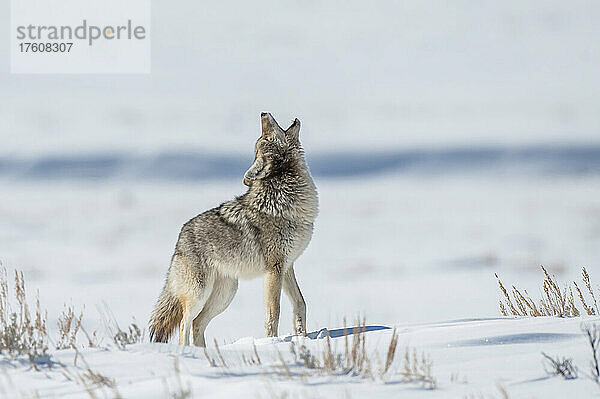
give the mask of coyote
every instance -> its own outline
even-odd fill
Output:
[[[229,306],[237,290],[239,278],[248,279],[264,275],[264,301],[266,309],[265,333],[269,337],[278,336],[281,288],[288,295],[293,305],[294,329],[296,334],[306,335],[306,306],[294,274],[293,264],[309,244],[318,210],[317,191],[308,169],[299,139],[300,121],[296,118],[288,129],[283,130],[269,113],[261,113],[262,134],[255,144],[255,160],[243,176],[243,183],[249,187],[246,193],[205,212],[185,223],[181,230],[162,291],[150,320],[150,338],[157,342],[166,342],[179,324],[179,345],[189,345],[189,332],[193,326],[193,345],[205,347],[204,332],[210,321]]]

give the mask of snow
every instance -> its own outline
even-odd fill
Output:
[[[374,378],[339,374],[331,375],[306,368],[290,351],[291,342],[283,340],[244,338],[229,344],[220,345],[219,350],[225,363],[224,367],[214,346],[208,348],[208,356],[218,364],[212,367],[202,349],[168,344],[144,343],[127,346],[125,350],[81,349],[76,357],[74,350],[62,350],[55,353],[54,360],[64,365],[37,372],[31,371],[27,365],[8,365],[3,377],[5,389],[10,388],[7,398],[21,397],[17,394],[36,392],[42,397],[86,397],[84,389],[64,376],[85,373],[86,363],[96,372],[114,379],[119,393],[126,398],[160,397],[177,391],[179,387],[190,390],[194,397],[220,398],[225,397],[364,397],[384,398],[393,397],[421,398],[476,397],[501,397],[497,385],[502,386],[511,397],[565,397],[590,398],[598,396],[598,386],[582,375],[591,359],[591,352],[579,324],[599,322],[600,317],[566,319],[543,317],[532,319],[499,318],[460,320],[437,323],[413,324],[398,324],[399,347],[396,359],[387,375],[381,378],[378,374],[392,334],[391,329],[366,332],[366,350],[371,359]],[[400,372],[405,347],[426,352],[433,362],[432,373],[438,384],[435,390],[424,389],[419,383],[403,382]],[[572,381],[547,375],[543,368],[541,351],[556,356],[571,357],[580,368],[580,377]],[[325,340],[294,337],[295,349],[304,345],[319,358],[325,347]],[[344,337],[331,339],[332,350],[344,354]],[[254,345],[262,364],[247,364],[241,359],[255,358]],[[287,365],[290,374],[282,367],[282,359]],[[103,391],[111,396],[112,390],[105,387]]]
[[[321,207],[312,242],[296,264],[296,272],[307,301],[309,327],[320,328],[342,323],[342,318],[365,314],[371,323],[389,324],[398,321],[423,322],[497,315],[497,290],[493,272],[498,272],[508,284],[526,285],[532,291],[541,279],[540,264],[545,264],[565,282],[578,278],[581,266],[587,266],[591,276],[600,275],[598,237],[600,230],[599,186],[597,177],[531,179],[474,177],[430,178],[384,175],[364,178],[317,180]],[[158,295],[181,225],[192,217],[245,190],[240,181],[160,184],[139,183],[17,182],[0,182],[2,192],[11,192],[0,201],[0,252],[6,267],[23,269],[30,285],[39,288],[44,305],[50,309],[61,309],[64,302],[86,305],[89,318],[95,319],[95,307],[107,304],[122,325],[133,317],[144,325]],[[212,322],[208,335],[230,340],[242,334],[262,336],[262,284],[259,280],[243,281],[229,310]],[[458,287],[444,299],[444,307],[436,306],[443,287]],[[291,326],[288,313],[283,311],[283,326]],[[243,330],[229,328],[238,323],[244,326]],[[327,297],[328,307],[318,306]],[[410,307],[394,305],[411,301]]]
[[[281,4],[214,2],[209,5],[189,0],[179,4],[153,2],[153,75],[0,75],[0,261],[9,269],[23,269],[29,292],[39,291],[42,306],[48,310],[50,335],[56,335],[56,320],[65,303],[83,311],[85,328],[103,337],[102,348],[84,348],[80,338],[76,367],[74,350],[51,351],[55,367],[34,372],[26,361],[0,361],[0,397],[89,397],[82,386],[64,376],[84,374],[84,359],[94,371],[115,379],[124,398],[166,397],[177,389],[176,360],[184,388],[189,383],[196,397],[480,397],[502,397],[498,383],[513,397],[598,398],[599,388],[583,376],[571,382],[545,375],[541,352],[573,358],[583,374],[591,357],[579,324],[599,318],[499,318],[496,271],[508,287],[514,284],[538,297],[542,263],[563,282],[578,280],[581,267],[586,265],[596,289],[600,278],[600,99],[599,4],[589,1],[474,2],[302,2]],[[431,355],[437,390],[427,391],[417,384],[399,383],[400,356],[386,379],[322,375],[296,365],[290,352],[291,305],[283,299],[279,339],[263,339],[262,281],[243,281],[231,306],[208,325],[209,356],[216,358],[215,339],[229,367],[211,367],[200,349],[142,342],[120,350],[112,346],[106,322],[145,327],[161,287],[181,224],[192,217],[244,191],[240,178],[252,155],[261,110],[272,112],[282,125],[296,117],[302,120],[301,138],[315,172],[321,207],[312,242],[296,264],[296,275],[307,303],[309,331],[333,330],[364,315],[370,326],[397,327],[400,351],[408,345]],[[369,355],[383,359],[393,330],[366,332]],[[240,356],[252,354],[254,343],[264,363],[262,367],[245,365]],[[323,338],[300,340],[317,356],[324,348]],[[282,376],[280,353],[294,377]],[[0,20],[8,21],[8,1],[0,7]],[[332,338],[334,347],[341,351],[343,338]],[[8,54],[7,41],[0,41],[0,54]],[[1,57],[0,64],[8,71],[8,57]]]
[[[311,244],[295,265],[299,283],[307,302],[309,330],[333,329],[364,315],[369,325],[396,326],[400,334],[400,348],[410,346],[430,354],[434,363],[433,375],[439,380],[438,390],[425,393],[434,397],[454,397],[480,393],[500,397],[495,383],[500,380],[513,397],[559,397],[566,393],[591,398],[598,389],[583,377],[571,382],[545,376],[540,353],[573,357],[580,370],[587,370],[590,353],[579,328],[583,318],[567,319],[550,318],[526,319],[499,318],[499,293],[493,273],[498,272],[507,287],[513,284],[537,296],[542,276],[538,265],[543,264],[562,281],[579,280],[580,266],[586,266],[597,287],[600,222],[600,185],[596,176],[538,177],[501,177],[488,175],[423,177],[400,174],[383,174],[371,176],[316,180],[320,195],[320,213]],[[98,331],[108,349],[80,349],[91,369],[115,379],[123,397],[161,396],[165,390],[163,377],[174,385],[173,357],[178,354],[182,378],[198,396],[220,397],[251,393],[255,397],[271,397],[270,388],[278,395],[288,392],[312,398],[348,392],[352,398],[368,393],[380,398],[400,392],[417,397],[424,394],[418,384],[399,384],[393,374],[385,381],[343,376],[278,377],[270,368],[245,367],[239,359],[256,345],[271,367],[278,367],[278,350],[293,367],[285,335],[291,331],[291,305],[283,299],[279,340],[263,340],[262,280],[241,281],[237,296],[227,310],[211,322],[206,334],[213,355],[215,338],[231,369],[212,368],[198,349],[146,343],[129,346],[124,352],[110,346],[111,339],[106,330],[106,313],[123,328],[133,321],[144,329],[161,287],[180,226],[189,218],[244,190],[237,180],[160,183],[121,181],[117,179],[101,182],[0,180],[1,192],[11,192],[0,201],[0,251],[5,267],[24,269],[29,291],[39,290],[42,306],[48,309],[51,335],[56,333],[56,319],[65,302],[83,310],[86,331]],[[81,387],[63,377],[59,368],[35,373],[29,366],[4,362],[14,387],[26,386],[28,391],[37,390],[42,397],[85,396]],[[369,349],[383,359],[391,334],[389,330],[367,332]],[[53,360],[72,366],[74,355],[72,350],[53,352]],[[308,347],[317,354],[323,347],[323,340],[307,340]],[[334,346],[341,350],[340,338],[333,338]],[[461,384],[450,381],[456,373]]]

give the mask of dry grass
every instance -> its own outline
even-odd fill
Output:
[[[418,357],[416,349],[406,348],[399,371],[392,370],[398,347],[398,334],[394,328],[386,353],[385,359],[381,361],[376,353],[369,353],[366,348],[366,324],[363,318],[353,330],[351,336],[344,328],[344,353],[337,353],[332,346],[331,338],[327,335],[324,341],[320,357],[315,355],[304,345],[297,346],[292,342],[290,348],[295,360],[295,364],[304,367],[304,376],[316,373],[335,376],[345,375],[373,379],[377,377],[384,381],[396,377],[403,383],[417,383],[428,389],[435,389],[438,383],[432,374],[433,361],[423,353]],[[379,368],[372,367],[375,364],[379,364]]]
[[[48,335],[46,325],[47,315],[41,311],[39,296],[36,300],[34,313],[30,312],[26,294],[23,273],[15,271],[14,280],[14,299],[15,303],[11,301],[8,280],[8,274],[6,268],[1,265],[0,270],[0,354],[13,358],[27,356],[32,364],[47,363],[49,359],[48,352]]]
[[[59,335],[55,346],[57,350],[71,348],[75,346],[78,331],[80,331],[83,314],[81,311],[77,317],[72,307],[72,306],[67,306],[58,318],[58,327]]]
[[[208,362],[211,367],[217,367],[217,365],[215,359],[211,357],[210,356],[206,347],[204,347],[203,350],[203,352]]]
[[[174,366],[175,382],[175,386],[173,390],[170,388],[166,378],[163,382],[165,389],[166,397],[173,399],[188,399],[193,397],[191,386],[189,380],[185,387],[181,377],[181,373],[178,358],[174,358]]]
[[[541,289],[542,293],[542,298],[537,301],[533,300],[526,290],[521,291],[513,285],[510,293],[505,287],[497,274],[495,273],[503,299],[499,301],[500,310],[503,315],[524,316],[530,316],[532,317],[543,316],[575,317],[581,314],[575,303],[572,286],[566,284],[561,288],[556,280],[555,276],[549,274],[545,267],[541,266],[544,276]],[[584,267],[582,270],[582,280],[595,306],[590,306],[586,301],[584,293],[580,289],[576,282],[573,283],[583,310],[589,315],[594,315],[599,313],[597,304],[587,271]]]
[[[292,376],[292,374],[288,366],[280,352],[277,349],[277,353],[280,363],[281,361],[281,367],[286,377],[291,378]]]
[[[466,375],[462,375],[458,372],[451,372],[450,377],[450,382],[457,384],[466,384],[468,383],[468,379]]]
[[[590,373],[584,373],[584,375],[600,385],[600,327],[596,324],[582,324],[581,328],[587,339],[591,350]],[[545,359],[544,368],[548,374],[553,375],[560,376],[567,380],[578,378],[578,369],[574,364],[572,359],[568,358],[554,358],[542,352]]]
[[[79,331],[84,331],[88,339],[89,346],[97,346],[96,332],[90,337],[81,325],[83,316],[82,311],[77,315],[72,306],[66,307],[58,318],[58,337],[55,345],[56,349],[64,349],[71,348],[75,349],[74,364],[75,369],[70,369],[59,362],[50,361],[48,342],[51,341],[46,326],[47,314],[41,310],[39,295],[36,299],[34,310],[30,311],[25,285],[23,272],[14,271],[14,288],[10,289],[7,269],[0,264],[0,355],[13,359],[20,357],[27,357],[36,370],[40,364],[62,367],[63,374],[67,379],[81,385],[90,398],[97,398],[99,389],[102,397],[122,398],[113,379],[91,369],[76,346],[77,335]],[[141,332],[133,323],[129,329],[129,333],[121,332],[115,340],[123,344],[141,341]],[[84,363],[85,367],[81,369],[77,368],[78,358]]]
[[[117,324],[116,327],[116,332],[113,333],[113,341],[119,349],[124,350],[127,345],[142,342],[142,333],[139,327],[135,323],[131,323],[128,328],[128,332],[121,330]]]
[[[427,389],[435,389],[437,385],[437,381],[432,375],[432,369],[433,363],[429,356],[422,353],[420,357],[417,354],[416,349],[413,349],[411,354],[410,348],[405,348],[403,367],[401,372],[402,380],[405,382],[415,382],[420,384]]]
[[[122,329],[114,316],[108,305],[104,302],[104,307],[99,307],[97,308],[105,328],[105,333],[117,348],[121,350],[125,349],[127,345],[143,342],[144,337],[144,331],[138,327],[134,318],[134,322],[130,323],[126,330]],[[84,331],[88,340],[88,346],[96,346],[97,338],[95,335],[91,337]]]
[[[585,268],[582,268],[582,279],[585,286],[592,299],[594,306],[588,306],[585,300],[582,292],[579,288],[576,282],[574,282],[574,285],[584,308],[584,309],[588,315],[595,315],[600,314],[600,312],[593,290],[591,286],[590,277]]]
[[[600,384],[600,328],[595,324],[591,325],[587,325],[581,326],[588,340],[592,353],[592,359],[590,363],[590,375],[589,377],[597,383]]]
[[[81,330],[84,334],[87,340],[87,346],[91,348],[95,348],[100,346],[102,345],[102,341],[99,337],[96,330],[90,335],[85,328],[81,324],[80,328]]]
[[[382,374],[386,374],[389,370],[393,362],[395,355],[397,347],[398,339],[398,335],[395,328],[394,329],[392,334],[392,338],[388,347],[388,348],[385,365],[383,371],[382,369]]]
[[[259,356],[255,343],[253,343],[253,356],[252,354],[247,357],[243,354],[242,355],[242,359],[245,365],[255,365],[259,366],[263,363],[262,362]]]
[[[361,375],[367,377],[372,377],[371,365],[371,361],[366,350],[366,322],[363,317],[362,323],[358,321],[358,327],[354,327],[352,333],[352,342],[350,347],[348,350],[348,335],[344,328],[345,350],[343,357],[340,355],[337,362],[344,374],[357,375]],[[331,346],[329,334],[327,334],[326,351],[324,352],[324,356],[333,357],[331,353]]]
[[[366,324],[365,319],[357,321],[357,327],[344,330],[344,337],[335,341],[327,334],[318,353],[314,354],[305,345],[291,344],[294,359],[291,363],[278,353],[282,377],[291,378],[315,375],[350,376],[373,379],[389,380],[405,383],[418,383],[427,388],[436,388],[436,382],[432,375],[432,360],[424,354],[418,355],[415,349],[406,348],[404,358],[397,357],[399,339],[397,331],[393,330],[384,358],[380,360],[378,354],[367,350],[366,339]],[[26,355],[34,365],[42,359],[49,359],[48,346],[49,339],[46,327],[47,315],[42,313],[39,300],[36,300],[34,311],[30,312],[27,299],[23,274],[15,271],[14,289],[10,290],[7,270],[3,266],[0,270],[0,354],[13,358]],[[115,380],[90,367],[77,347],[78,332],[84,332],[89,347],[99,346],[96,331],[90,336],[82,325],[83,312],[77,313],[72,306],[66,306],[58,318],[58,336],[54,346],[57,350],[72,348],[75,352],[72,367],[54,363],[61,367],[66,378],[82,387],[89,397],[120,397]],[[111,322],[105,317],[107,335],[119,349],[124,349],[127,345],[143,341],[143,333],[135,323],[129,325],[127,331],[121,330],[115,321]],[[167,386],[168,397],[179,399],[189,398],[192,391],[181,384],[179,365],[175,363],[176,382],[174,391]],[[215,340],[215,356],[211,358],[205,348],[204,352],[211,366],[227,369],[228,365],[219,346]],[[242,356],[243,364],[261,367],[268,373],[255,345],[251,354]],[[335,343],[344,345],[338,353]],[[298,372],[299,365],[302,371]]]
[[[320,369],[321,367],[319,360],[315,357],[305,345],[301,345],[296,351],[296,346],[293,342],[290,346],[290,352],[294,355],[296,364],[300,361],[306,369]]]
[[[484,394],[480,392],[476,394],[474,393],[468,394],[463,396],[463,399],[496,399],[496,396],[492,395],[484,395]],[[510,397],[507,390],[504,385],[500,382],[496,382],[496,389],[497,389],[500,396],[498,397],[501,399],[510,399]]]
[[[542,352],[544,359],[544,368],[547,374],[554,376],[559,376],[567,380],[574,379],[578,378],[578,371],[577,367],[573,364],[573,359],[569,358],[552,357]]]
[[[372,378],[371,361],[367,353],[365,337],[366,326],[364,320],[358,322],[358,327],[353,328],[351,345],[349,342],[349,335],[344,328],[344,335],[345,349],[344,354],[338,354],[332,348],[330,335],[326,336],[323,349],[320,357],[313,355],[307,347],[303,344],[296,350],[296,345],[292,342],[290,349],[295,358],[296,363],[302,365],[309,370],[316,370],[328,375],[347,375],[367,377]]]
[[[81,359],[84,365],[83,372],[77,369],[73,370],[60,363],[60,365],[63,369],[63,375],[67,380],[75,382],[83,388],[90,398],[94,399],[98,398],[97,391],[101,392],[103,398],[110,397],[117,399],[123,398],[117,388],[115,380],[96,371],[92,370],[88,363],[74,344],[72,347],[75,351],[74,364],[75,367],[77,363],[77,359]]]
[[[227,369],[228,367],[222,354],[219,347],[216,339],[214,339],[214,342],[217,353],[221,362],[222,367]]]
[[[82,382],[84,386],[91,386],[100,387],[104,386],[110,388],[116,387],[115,381],[111,378],[94,371],[88,367],[84,373],[80,374],[79,377]]]

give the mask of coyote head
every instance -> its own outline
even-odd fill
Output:
[[[262,136],[257,140],[255,147],[255,159],[253,163],[244,175],[243,181],[245,185],[251,186],[252,182],[265,179],[279,174],[288,168],[290,161],[294,160],[302,154],[299,139],[300,121],[296,118],[290,126],[285,131],[280,127],[270,113],[261,113]]]

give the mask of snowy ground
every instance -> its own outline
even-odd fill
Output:
[[[296,266],[299,283],[307,301],[309,330],[342,327],[344,316],[350,321],[364,314],[369,324],[399,327],[401,347],[408,345],[431,354],[439,387],[428,395],[442,398],[481,393],[501,397],[495,385],[499,380],[514,397],[549,397],[573,392],[574,397],[592,397],[600,392],[592,383],[582,378],[572,381],[545,378],[540,351],[574,358],[581,369],[587,371],[589,355],[580,327],[581,319],[497,320],[499,294],[493,274],[498,271],[506,285],[517,284],[537,297],[541,276],[538,265],[545,264],[562,281],[577,279],[581,265],[587,267],[593,280],[599,276],[600,184],[596,176],[545,177],[525,178],[487,175],[432,177],[390,174],[357,178],[317,180],[322,208],[311,244]],[[1,181],[1,192],[11,192],[0,201],[0,251],[5,267],[23,269],[30,290],[39,289],[42,305],[48,309],[51,332],[55,333],[56,318],[65,302],[84,309],[84,326],[107,337],[102,315],[107,309],[123,328],[133,321],[144,328],[161,286],[180,225],[189,218],[244,190],[238,181],[219,183],[212,181],[150,184],[145,182]],[[383,397],[400,391],[418,398],[425,393],[416,385],[397,384],[398,375],[386,377],[387,383],[358,378],[317,376],[287,379],[268,372],[279,363],[276,348],[291,362],[287,343],[256,342],[263,357],[272,359],[266,368],[244,367],[240,355],[252,351],[249,337],[263,337],[262,282],[243,280],[231,307],[212,322],[207,331],[207,342],[218,341],[232,369],[210,368],[202,352],[144,343],[124,350],[83,350],[83,356],[92,369],[115,379],[124,397],[148,397],[148,392],[164,392],[163,376],[169,376],[169,387],[174,383],[173,353],[181,353],[181,377],[199,397],[252,392],[254,397],[282,397],[287,391],[306,398],[348,393],[350,398],[372,393]],[[67,381],[59,370],[38,373],[4,362],[8,373],[2,385],[7,391],[36,389],[44,397],[62,397],[63,392],[82,396],[82,387]],[[383,358],[391,331],[368,332],[367,344]],[[284,299],[280,334],[291,331],[291,307]],[[55,360],[72,365],[73,352],[62,351],[55,354]],[[322,340],[307,344],[318,353]],[[459,383],[451,382],[451,375],[458,374]]]
[[[540,352],[571,357],[585,371],[590,355],[580,331],[581,319],[499,319],[496,271],[507,285],[516,284],[537,297],[543,263],[564,282],[578,278],[581,267],[586,265],[596,289],[600,275],[600,100],[599,3],[582,1],[472,2],[307,2],[273,4],[217,2],[210,4],[187,0],[177,6],[153,1],[152,75],[12,75],[0,72],[0,261],[8,268],[23,270],[30,291],[39,290],[42,306],[48,309],[50,333],[55,335],[57,317],[66,302],[84,311],[84,326],[109,340],[104,322],[106,313],[123,327],[134,321],[143,328],[159,293],[179,229],[186,220],[242,192],[241,175],[251,156],[261,111],[271,111],[282,124],[298,116],[303,122],[301,137],[315,171],[322,206],[311,244],[296,264],[296,273],[308,306],[308,330],[333,329],[364,314],[368,324],[399,327],[401,348],[408,345],[430,354],[439,389],[425,392],[416,384],[400,384],[398,374],[390,373],[385,380],[311,375],[293,363],[288,342],[263,341],[262,281],[242,281],[232,305],[207,328],[207,343],[217,339],[230,369],[210,367],[202,351],[144,342],[125,349],[83,349],[78,362],[114,379],[123,397],[166,397],[178,386],[173,360],[178,359],[182,384],[190,384],[195,397],[397,397],[502,397],[497,382],[506,388],[511,398],[599,397],[600,389],[583,377],[571,382],[545,376]],[[61,368],[36,373],[25,363],[0,361],[0,397],[38,392],[41,397],[88,397],[82,386],[66,379]],[[391,330],[368,332],[369,352],[384,357]],[[84,370],[73,368],[73,350],[52,353],[72,377]],[[265,366],[245,366],[239,358],[251,352],[254,339]],[[291,306],[283,299],[280,335],[291,331]],[[8,71],[8,40],[0,40],[0,69]],[[295,376],[282,377],[277,350]],[[317,355],[324,346],[321,339],[305,343]],[[8,27],[8,2],[2,2],[0,18]],[[374,164],[385,165],[393,157],[396,166],[363,172]]]
[[[39,397],[60,398],[88,397],[84,387],[74,381],[77,375],[85,374],[87,365],[96,373],[112,378],[117,390],[104,386],[95,390],[96,397],[114,397],[116,391],[126,398],[172,397],[183,390],[190,392],[193,397],[219,398],[228,397],[285,398],[373,397],[440,398],[503,398],[502,390],[511,398],[591,398],[600,396],[600,387],[582,375],[582,371],[587,372],[592,353],[580,328],[583,319],[542,318],[532,319],[474,319],[422,324],[398,324],[399,348],[395,361],[386,375],[380,376],[392,331],[382,330],[366,333],[366,349],[371,361],[372,377],[344,375],[340,372],[331,374],[308,368],[291,351],[292,343],[283,339],[257,339],[249,337],[219,347],[220,354],[212,346],[207,354],[217,365],[211,365],[204,352],[198,348],[146,343],[131,345],[124,350],[84,349],[76,356],[74,349],[55,352],[54,361],[62,363],[35,373],[29,365],[4,362],[0,388],[7,398],[25,397],[37,393]],[[406,347],[427,353],[433,364],[431,373],[436,382],[435,390],[427,389],[417,382],[405,382],[402,376],[404,351]],[[542,365],[542,351],[553,356],[570,357],[580,368],[580,379],[570,380],[549,376]],[[293,338],[296,352],[303,345],[320,360],[325,348],[325,339]],[[336,353],[344,353],[344,337],[332,339],[331,346]],[[260,364],[248,364],[248,359],[260,359]],[[600,318],[584,319],[586,323],[599,322]]]
[[[426,322],[463,318],[497,316],[497,291],[492,273],[497,272],[510,284],[528,284],[532,290],[540,280],[539,264],[545,264],[563,280],[577,279],[581,266],[586,266],[593,277],[600,274],[598,241],[600,236],[600,186],[597,177],[554,179],[526,179],[487,177],[418,178],[392,175],[376,177],[318,181],[321,209],[312,242],[296,264],[298,279],[307,300],[309,329],[341,324],[342,318],[365,314],[371,323]],[[61,308],[64,301],[86,305],[88,318],[95,319],[97,306],[108,305],[122,324],[134,317],[144,325],[160,290],[180,227],[188,219],[243,191],[242,183],[191,182],[179,184],[39,182],[19,183],[5,181],[0,191],[12,193],[0,201],[0,254],[6,267],[23,269],[30,286],[39,288],[43,302],[50,310]],[[262,282],[244,280],[230,309],[211,324],[207,334],[228,341],[250,334],[262,335]],[[291,327],[288,312],[283,312],[283,333]],[[444,287],[457,287],[450,296],[439,296]],[[244,328],[230,328],[238,323]]]

